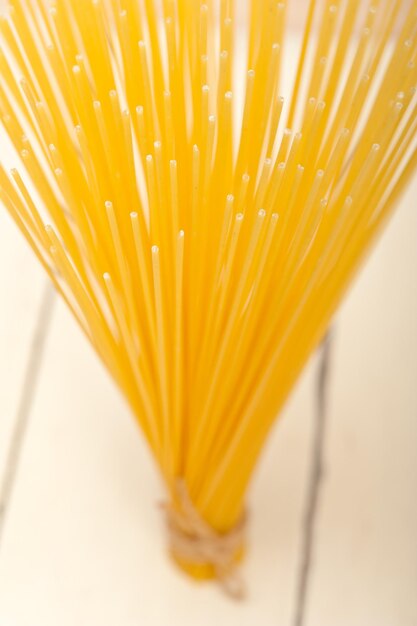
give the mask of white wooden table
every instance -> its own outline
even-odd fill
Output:
[[[312,527],[312,557],[306,574],[307,591],[300,607],[298,590],[305,549],[305,510],[309,495],[314,425],[314,391],[317,356],[307,368],[273,434],[251,490],[251,548],[243,570],[251,592],[245,604],[235,604],[224,598],[215,586],[195,586],[175,570],[165,555],[162,525],[156,503],[163,493],[151,462],[127,408],[61,302],[57,300],[5,212],[0,210],[0,493],[0,626],[84,626],[228,625],[295,626],[298,612],[302,626],[415,626],[417,622],[417,236],[417,179],[404,197],[398,211],[344,305],[335,324],[330,386],[330,405],[324,441],[325,470]]]

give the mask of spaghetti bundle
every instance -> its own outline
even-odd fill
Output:
[[[268,433],[310,353],[320,341],[339,302],[374,239],[394,207],[416,165],[416,59],[417,3],[399,0],[305,0],[306,19],[296,59],[286,59],[286,3],[273,0],[249,0],[247,8],[230,0],[83,0],[14,0],[0,22],[0,108],[3,138],[14,155],[15,169],[0,158],[0,193],[2,201],[128,401],[157,462],[170,495],[166,511],[176,561],[196,576],[226,578],[243,549],[245,491]],[[283,78],[289,62],[295,71],[284,94]]]

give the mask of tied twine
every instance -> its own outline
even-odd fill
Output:
[[[216,532],[202,518],[192,503],[184,480],[178,479],[176,483],[176,494],[178,498],[179,508],[171,503],[163,503],[161,507],[165,510],[170,548],[175,556],[187,563],[200,565],[212,565],[216,579],[225,593],[234,599],[241,600],[246,596],[246,588],[236,565],[236,557],[243,544],[246,527],[246,514],[239,521],[229,532],[222,534]]]

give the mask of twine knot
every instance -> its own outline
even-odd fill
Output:
[[[186,563],[212,566],[216,579],[226,594],[235,599],[243,599],[246,594],[246,588],[236,566],[236,558],[243,545],[246,527],[246,515],[242,516],[239,522],[228,533],[217,533],[201,516],[196,509],[191,500],[184,480],[180,479],[176,483],[176,492],[178,503],[166,503],[162,505],[165,511],[169,542],[173,554]]]

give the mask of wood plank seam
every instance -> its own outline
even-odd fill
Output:
[[[294,617],[292,621],[292,626],[303,626],[305,621],[306,606],[314,546],[316,520],[318,513],[320,492],[323,475],[323,469],[325,449],[325,429],[327,420],[331,359],[332,334],[330,330],[324,339],[320,348],[320,358],[316,383],[316,407],[312,442],[311,461],[309,473],[309,479],[306,496],[305,511],[303,518],[300,558],[300,564],[295,596],[295,602]]]
[[[48,281],[45,285],[33,334],[27,358],[26,370],[23,381],[21,396],[17,410],[12,434],[8,451],[4,473],[0,485],[0,549],[8,509],[19,464],[23,444],[29,420],[32,401],[37,387],[40,368],[44,354],[44,348],[50,325],[55,297],[55,291]]]

